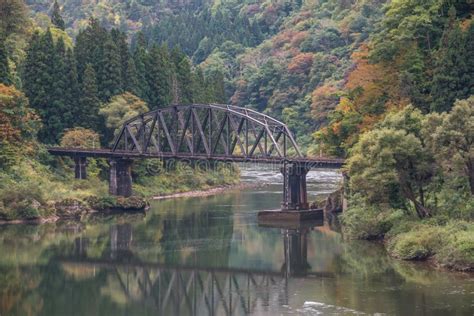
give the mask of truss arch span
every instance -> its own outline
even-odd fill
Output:
[[[142,114],[126,121],[114,141],[112,152],[136,153],[146,155],[171,156],[184,158],[188,157],[249,159],[270,158],[285,160],[303,157],[289,128],[282,122],[269,116],[247,108],[218,104],[193,104],[189,105],[174,105],[166,108],[158,109]]]

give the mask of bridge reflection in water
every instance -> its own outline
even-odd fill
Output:
[[[154,310],[160,315],[232,315],[249,314],[265,306],[289,304],[288,282],[290,278],[305,277],[309,275],[320,276],[330,276],[323,273],[310,272],[311,268],[307,261],[307,238],[311,227],[288,229],[281,229],[282,239],[282,247],[284,251],[284,263],[279,271],[272,271],[245,269],[230,267],[206,267],[198,265],[180,265],[151,262],[144,262],[134,257],[131,248],[133,241],[133,231],[131,224],[111,225],[110,232],[110,252],[105,259],[92,259],[87,257],[88,239],[76,239],[74,256],[61,259],[62,265],[77,268],[85,268],[89,270],[107,270],[109,275],[116,279],[123,294],[127,299],[147,305],[147,310]]]

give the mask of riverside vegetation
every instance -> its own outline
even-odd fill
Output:
[[[68,135],[98,135],[98,140],[86,146],[107,146],[123,120],[144,111],[176,102],[226,102],[259,110],[285,121],[309,155],[322,154],[347,158],[349,209],[342,217],[344,237],[356,239],[382,239],[392,256],[409,260],[430,260],[449,268],[472,271],[474,264],[473,203],[474,171],[473,126],[474,90],[474,27],[472,2],[464,0],[419,1],[415,0],[360,0],[279,1],[261,0],[182,1],[178,3],[99,0],[96,6],[84,1],[60,0],[56,2],[29,0],[27,6],[20,0],[0,0],[2,16],[0,50],[0,79],[2,83],[1,140],[2,191],[17,185],[15,192],[28,192],[28,196],[11,202],[12,193],[6,193],[3,209],[23,211],[21,203],[42,204],[41,195],[31,198],[35,191],[44,191],[46,201],[57,193],[85,196],[92,191],[105,193],[102,168],[104,161],[96,160],[90,180],[76,183],[65,170],[69,161],[55,160],[46,155],[42,143],[68,142]],[[170,181],[172,175],[147,178],[139,165],[136,192],[147,195],[150,187],[167,186],[161,190],[175,191],[183,180],[187,188],[235,180],[236,174],[222,178],[218,172],[206,179],[197,170],[194,177],[182,176],[180,181]],[[140,186],[148,181],[158,181],[152,185]],[[52,185],[36,186],[43,181]]]

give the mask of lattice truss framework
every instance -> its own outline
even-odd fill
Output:
[[[144,154],[176,156],[205,157],[210,158],[214,157],[243,158],[290,158],[303,157],[288,127],[283,123],[271,117],[253,110],[229,105],[211,104],[194,104],[190,105],[176,105],[152,111],[133,118],[125,122],[114,142],[112,151],[137,152]]]

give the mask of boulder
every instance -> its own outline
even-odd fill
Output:
[[[83,214],[91,211],[86,204],[81,201],[72,198],[68,198],[58,202],[56,202],[54,206],[57,216],[63,218],[79,218]]]

